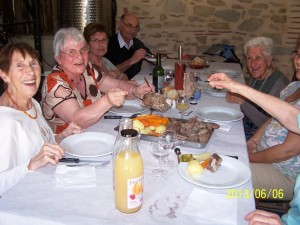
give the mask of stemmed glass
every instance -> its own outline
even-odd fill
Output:
[[[179,112],[181,115],[181,119],[183,119],[183,112],[187,110],[190,106],[190,103],[188,98],[186,97],[180,97],[177,101],[176,107],[179,111]]]
[[[151,149],[152,154],[157,158],[159,159],[159,168],[153,170],[152,173],[156,176],[163,176],[167,174],[168,173],[167,170],[163,169],[162,168],[162,158],[164,158],[168,156],[172,151],[175,147],[177,143],[177,137],[175,132],[173,131],[166,131],[162,133],[161,133],[158,139],[158,146],[152,145],[150,149]]]

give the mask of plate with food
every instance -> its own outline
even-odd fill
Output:
[[[202,69],[209,66],[206,65],[206,63],[205,59],[206,58],[197,56],[192,60],[190,61],[189,66],[192,69]]]
[[[115,136],[110,134],[99,132],[83,132],[85,133],[74,134],[65,138],[61,141],[59,145],[64,149],[67,154],[77,157],[98,157],[108,155],[112,153],[112,150],[115,139]]]
[[[221,107],[212,106],[208,107],[204,107],[197,110],[197,115],[201,118],[205,120],[213,121],[218,122],[231,122],[241,120],[244,116],[244,114],[240,111],[232,108],[226,107]]]
[[[121,115],[130,115],[138,113],[142,113],[148,110],[148,108],[141,106],[140,102],[137,100],[126,100],[123,105],[119,106],[121,107],[115,107],[117,106],[112,107],[109,111],[111,113]]]
[[[198,186],[210,188],[231,188],[236,187],[242,185],[248,181],[251,177],[251,173],[249,168],[243,163],[236,159],[223,155],[219,155],[215,154],[209,156],[209,158],[201,159],[204,157],[187,162],[180,162],[178,166],[178,170],[181,177],[189,182]]]

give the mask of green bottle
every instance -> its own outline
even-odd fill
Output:
[[[155,90],[158,94],[159,93],[162,91],[164,84],[164,70],[162,66],[161,65],[161,53],[157,53],[156,60],[156,64],[153,70],[153,85],[155,86]]]

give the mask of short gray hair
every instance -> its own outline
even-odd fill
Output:
[[[55,37],[54,35],[53,48],[54,56],[58,56],[61,49],[65,47],[65,44],[68,37],[75,42],[86,42],[84,37],[81,31],[80,32],[77,28],[71,27],[69,28],[62,28],[56,32]]]
[[[257,37],[250,39],[244,46],[244,54],[247,55],[248,49],[251,48],[260,46],[264,47],[264,55],[267,57],[273,55],[273,46],[274,44],[272,39],[267,37]]]

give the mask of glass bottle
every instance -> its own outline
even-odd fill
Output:
[[[155,86],[155,90],[158,94],[163,89],[164,81],[164,70],[162,66],[161,65],[161,53],[157,53],[156,60],[156,64],[153,70],[153,85]]]
[[[113,148],[112,159],[112,167],[114,170],[114,161],[120,149],[120,145],[122,140],[121,135],[121,131],[125,129],[132,129],[133,127],[133,120],[129,118],[121,118],[119,122],[118,130],[118,134],[115,141]],[[114,189],[114,185],[113,183],[113,187]]]
[[[186,67],[185,63],[182,59],[182,51],[181,46],[179,46],[178,53],[178,59],[175,63],[175,89],[178,90],[183,90],[184,76],[185,71]]]
[[[144,173],[143,164],[143,160],[140,154],[139,147],[139,136],[137,131],[133,129],[125,129],[121,131],[121,137],[120,148],[118,153],[115,159],[114,168],[115,199],[116,208],[120,211],[124,213],[132,213],[138,211],[142,207],[143,195],[143,177]]]

